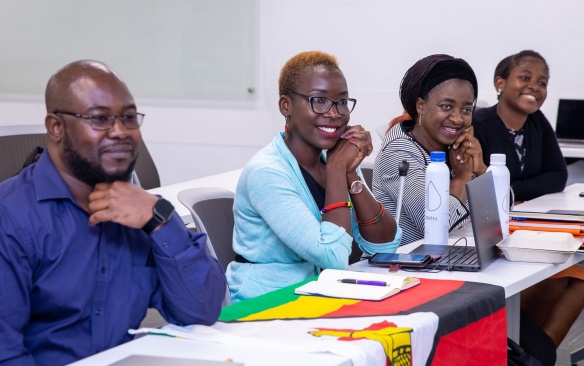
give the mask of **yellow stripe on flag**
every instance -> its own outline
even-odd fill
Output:
[[[261,320],[273,319],[316,318],[335,311],[343,306],[352,305],[361,301],[361,300],[340,299],[315,296],[300,296],[297,300],[247,316],[239,319],[240,321]]]

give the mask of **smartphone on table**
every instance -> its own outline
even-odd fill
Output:
[[[431,255],[425,254],[412,254],[390,253],[378,253],[369,258],[369,264],[373,266],[379,266],[388,267],[391,265],[397,264],[403,267],[413,267],[418,268],[426,266],[432,259]]]

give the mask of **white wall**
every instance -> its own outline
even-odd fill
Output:
[[[372,130],[376,148],[380,141],[373,131],[379,125],[387,122],[402,111],[398,96],[399,83],[407,68],[420,58],[433,53],[446,53],[466,59],[474,68],[479,80],[479,98],[491,104],[496,100],[492,80],[495,65],[504,57],[524,49],[535,49],[547,59],[551,70],[548,98],[542,109],[554,125],[558,98],[584,98],[584,74],[581,61],[584,57],[584,23],[580,19],[584,11],[584,2],[577,0],[441,0],[297,0],[291,1],[260,0],[260,87],[258,101],[241,103],[177,102],[165,100],[138,100],[139,108],[147,115],[143,128],[143,137],[156,162],[164,185],[241,167],[260,148],[268,143],[278,130],[283,128],[283,120],[277,109],[277,80],[280,69],[286,60],[300,51],[318,49],[336,55],[347,79],[351,95],[359,100],[351,121]],[[0,102],[0,125],[42,123],[44,115],[41,96],[34,98],[3,96]]]

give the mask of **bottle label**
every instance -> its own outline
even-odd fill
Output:
[[[428,179],[426,183],[425,200],[425,215],[424,213],[425,228],[424,232],[425,242],[431,244],[448,244],[449,222],[449,204],[448,200],[449,194],[449,180],[446,172],[443,180]]]
[[[427,184],[426,193],[426,210],[431,211],[436,211],[441,207],[442,199],[440,193],[436,188],[433,182],[431,181]],[[434,217],[435,221],[437,219]],[[428,215],[427,218],[428,220]]]

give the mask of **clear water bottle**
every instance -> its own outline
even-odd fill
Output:
[[[426,244],[441,244],[445,245],[448,243],[449,223],[449,198],[450,172],[448,167],[445,162],[446,156],[445,152],[439,151],[434,151],[430,153],[430,164],[426,167],[425,186],[425,229],[424,236]]]
[[[509,236],[509,210],[510,204],[509,200],[510,186],[510,173],[506,165],[506,154],[490,154],[490,164],[487,171],[492,171],[495,189],[499,215],[503,237]]]

